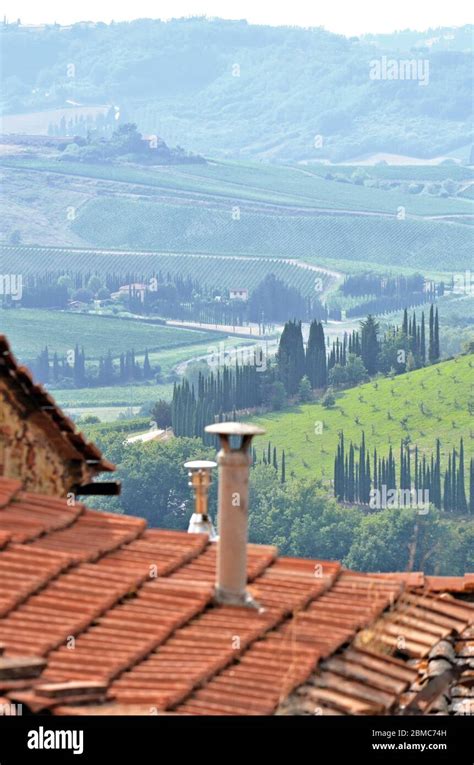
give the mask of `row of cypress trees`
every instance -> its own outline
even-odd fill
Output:
[[[380,457],[375,447],[371,453],[366,446],[364,432],[357,447],[351,440],[348,449],[345,443],[344,434],[341,432],[334,462],[334,495],[338,500],[369,505],[371,489],[378,489],[381,493],[384,486],[388,492],[393,489],[424,491],[428,492],[429,502],[439,509],[460,514],[474,514],[474,457],[469,460],[469,492],[466,491],[464,445],[461,437],[459,449],[453,448],[448,455],[448,461],[443,475],[441,463],[441,443],[437,438],[435,449],[429,459],[424,452],[421,456],[418,447],[411,448],[409,444],[401,441],[398,469],[391,445],[387,457]]]
[[[172,425],[175,436],[203,437],[205,426],[217,420],[221,420],[232,411],[235,420],[235,411],[258,406],[262,403],[264,376],[256,364],[240,364],[236,363],[234,367],[226,366],[222,369],[205,376],[200,373],[198,379],[197,390],[186,379],[174,385],[171,409]],[[205,436],[205,443],[213,443],[213,439]]]
[[[40,353],[32,366],[38,380],[44,383],[55,382],[68,378],[72,380],[77,388],[93,385],[101,385],[106,386],[118,383],[125,383],[142,379],[147,380],[153,378],[153,371],[149,359],[148,349],[145,352],[144,361],[142,366],[137,362],[134,350],[129,350],[120,354],[118,368],[115,364],[110,349],[105,356],[100,356],[97,375],[86,367],[87,358],[83,347],[81,348],[76,344],[71,356],[59,357],[56,351],[51,358],[47,345]]]

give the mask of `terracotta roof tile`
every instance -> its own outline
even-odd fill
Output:
[[[130,527],[136,526],[136,519],[119,517],[119,528],[114,535],[107,535],[107,546],[114,551],[91,564],[85,562],[70,568],[79,560],[96,560],[99,554],[103,554],[105,545],[97,533],[104,529],[103,524],[92,523],[96,536],[91,538],[80,533],[74,550],[61,553],[55,548],[53,552],[34,543],[20,548],[25,560],[30,556],[51,565],[43,574],[42,584],[36,576],[28,589],[31,591],[42,589],[0,623],[0,633],[9,653],[30,653],[44,655],[64,642],[67,638],[83,632],[96,619],[121,600],[133,593],[146,581],[154,583],[153,577],[168,573],[201,551],[207,542],[204,537],[182,534],[178,540],[173,533],[150,531],[129,543]],[[113,516],[106,514],[104,522],[106,530],[113,524]],[[79,519],[75,526],[95,514],[100,520],[100,514],[89,512]],[[11,552],[9,547],[0,554],[0,571],[4,556]],[[169,586],[173,601],[177,598],[176,589]],[[70,569],[57,579],[53,578],[64,569]],[[23,601],[27,592],[21,591],[18,596]],[[13,601],[8,611],[19,603]]]
[[[80,502],[71,507],[62,499],[46,497],[25,492],[19,492],[14,494],[10,502],[0,508],[0,531],[8,535],[12,541],[21,542],[29,542],[48,532],[64,528],[72,524],[79,515],[84,512],[84,507]]]
[[[424,586],[429,590],[433,592],[444,592],[446,591],[460,593],[474,590],[474,574],[467,574],[463,576],[454,577],[432,576],[426,576],[425,579]]]
[[[292,697],[284,701],[281,708],[283,714],[326,714],[329,709],[342,714],[387,714],[416,699],[420,676],[426,678],[427,665],[425,657],[429,654],[435,664],[439,653],[448,649],[441,649],[440,637],[458,633],[465,634],[474,620],[474,609],[472,605],[431,595],[412,594],[404,592],[391,607],[369,626],[357,634],[351,645],[321,663],[308,682],[300,686]],[[387,650],[397,650],[400,655],[409,655],[411,664],[387,654]],[[462,650],[457,655],[462,661]],[[442,613],[440,625],[438,618]],[[456,651],[452,648],[453,657]]]
[[[290,618],[283,619],[276,629],[264,635],[247,650],[238,663],[211,680],[208,685],[196,691],[177,711],[190,714],[198,702],[202,713],[211,708],[209,704],[219,703],[230,708],[237,708],[237,713],[241,713],[242,698],[247,692],[249,682],[256,682],[260,685],[259,702],[262,714],[273,713],[283,698],[308,679],[320,659],[332,654],[342,645],[353,638],[358,628],[370,621],[392,602],[399,589],[398,582],[387,583],[369,602],[368,593],[374,588],[371,576],[340,572],[340,565],[315,561],[302,563],[298,561],[293,569],[287,558],[279,570],[279,560],[269,570],[279,574],[284,569],[302,574],[302,583],[306,580],[307,594],[301,598],[300,592],[294,602],[295,609]],[[329,573],[315,586],[314,571],[320,571],[320,566]],[[342,605],[343,613],[336,611]],[[350,592],[350,604],[346,594]]]
[[[473,605],[434,592],[444,583],[465,594],[473,575],[446,579],[409,575],[359,574],[342,569],[337,562],[279,558],[274,547],[248,545],[248,587],[262,610],[218,605],[213,601],[216,549],[206,536],[146,528],[142,519],[88,510],[81,504],[69,508],[66,501],[24,493],[17,483],[0,479],[0,641],[5,647],[5,659],[17,661],[19,676],[0,679],[0,693],[23,701],[32,711],[51,710],[57,714],[128,714],[272,714],[290,702],[305,713],[342,714],[384,713],[397,705],[401,696],[409,694],[418,669],[388,655],[400,646],[413,661],[424,661],[437,641],[453,634],[463,646],[458,660],[471,660],[467,630],[473,621]],[[39,679],[21,677],[22,668],[44,656],[47,664]],[[48,687],[59,688],[65,692],[48,693]]]

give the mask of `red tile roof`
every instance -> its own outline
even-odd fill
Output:
[[[4,645],[4,656],[0,655],[0,694],[33,710],[50,709],[57,714],[109,713],[240,714],[271,714],[291,703],[299,711],[320,706],[326,714],[381,712],[394,707],[409,690],[419,670],[391,657],[402,636],[405,654],[413,661],[424,662],[432,647],[445,636],[461,637],[473,621],[473,605],[435,594],[452,586],[466,598],[472,589],[472,576],[451,578],[353,573],[334,562],[278,557],[274,546],[248,545],[248,587],[261,610],[215,604],[213,595],[216,548],[205,536],[147,528],[143,519],[89,510],[79,502],[70,508],[67,501],[23,492],[18,483],[0,478],[0,643]]]
[[[473,684],[472,665],[468,662],[474,651],[472,628],[474,617],[474,607],[470,604],[450,598],[436,596],[429,592],[412,592],[404,590],[393,607],[357,635],[355,641],[337,655],[322,662],[307,683],[302,684],[292,698],[285,700],[281,711],[292,713],[316,713],[361,714],[383,714],[392,712],[396,708],[402,710],[415,700],[418,692],[427,685],[426,681],[433,676],[438,676],[447,670],[459,675],[456,682]],[[408,662],[395,659],[386,653],[396,648],[409,658]],[[456,650],[452,645],[458,637],[463,645],[468,643],[472,648],[463,655],[463,649]],[[451,685],[452,678],[449,674],[442,692]],[[441,655],[445,664],[434,666]],[[420,678],[425,684],[420,686]]]
[[[67,417],[52,397],[43,386],[34,382],[32,375],[28,368],[19,364],[12,352],[7,339],[4,335],[0,335],[0,376],[7,380],[14,391],[15,398],[29,416],[30,420],[35,422],[44,432],[49,441],[59,449],[64,459],[86,461],[97,472],[113,471],[116,467],[104,458],[99,449],[92,443],[88,441],[82,433],[78,432],[73,421]]]

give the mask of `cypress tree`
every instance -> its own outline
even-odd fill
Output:
[[[413,311],[412,323],[410,343],[410,348],[415,356],[417,353],[417,336],[416,315]]]
[[[347,497],[348,501],[353,502],[354,500],[355,478],[354,469],[354,448],[351,440],[349,454],[348,468],[347,483]]]
[[[459,512],[463,514],[467,513],[468,508],[466,499],[464,465],[464,451],[463,440],[461,437],[460,443],[459,460],[459,464],[457,477],[456,496],[458,513]]]
[[[302,323],[301,322],[294,322],[294,327],[293,331],[294,339],[294,344],[292,350],[292,355],[294,359],[294,365],[292,368],[291,381],[292,379],[290,393],[296,393],[300,382],[305,373],[305,356],[302,332]]]
[[[305,367],[306,363],[302,333],[301,322],[291,321],[285,324],[280,340],[277,356],[278,372],[279,378],[285,387],[286,393],[293,394],[297,392],[299,383],[305,372]]]
[[[442,504],[441,499],[441,475],[440,452],[440,441],[438,438],[436,441],[436,456],[433,476],[432,477],[432,483],[430,499],[437,508],[441,509]]]
[[[307,347],[306,352],[306,373],[313,389],[317,388],[317,378],[318,372],[317,368],[318,364],[319,340],[319,335],[318,331],[319,323],[315,320],[311,322]]]
[[[285,453],[284,449],[282,453],[281,468],[281,482],[283,485],[286,481],[286,462]]]
[[[149,360],[148,349],[146,349],[145,353],[143,369],[143,376],[146,381],[152,377],[152,373],[151,366]]]
[[[402,329],[403,334],[407,337],[408,337],[408,311],[406,307],[404,310],[403,316]]]
[[[451,511],[450,502],[450,467],[445,469],[444,480],[443,503],[443,509],[447,512]],[[450,461],[450,455],[449,457],[449,463]]]
[[[367,505],[370,499],[371,481],[371,475],[370,456],[367,451],[366,459],[365,480],[364,493],[364,501]]]
[[[362,435],[359,453],[359,477],[358,492],[359,500],[363,502],[365,497],[366,487],[366,456],[365,435],[363,430]]]
[[[440,356],[440,351],[439,328],[439,321],[438,308],[436,308],[434,323],[434,360],[438,360]]]
[[[342,431],[339,437],[339,443],[338,443],[334,466],[334,491],[335,497],[341,501],[344,499],[344,466],[345,462],[344,447],[344,436]]]
[[[361,354],[364,365],[368,373],[371,375],[376,374],[378,365],[379,345],[378,337],[379,325],[369,313],[366,320],[360,323],[361,329]]]
[[[421,317],[420,345],[420,357],[421,363],[423,366],[426,362],[426,352],[425,329],[425,316],[423,310]]]
[[[474,458],[471,457],[470,462],[470,476],[469,509],[469,513],[474,516]]]
[[[59,377],[59,362],[57,352],[55,352],[53,358],[53,377],[54,381],[58,381]]]
[[[457,471],[456,456],[456,452],[455,448],[453,448],[451,464],[452,471],[451,478],[450,486],[451,490],[451,499],[450,497],[451,508],[455,513],[457,509]]]
[[[434,307],[432,303],[430,307],[429,320],[429,335],[428,358],[429,362],[433,363],[436,358],[435,351],[435,345],[434,322]]]
[[[326,348],[324,330],[322,322],[320,322],[317,328],[317,340],[316,379],[316,387],[321,388],[325,388],[327,385],[327,369]]]

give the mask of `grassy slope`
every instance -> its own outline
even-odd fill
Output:
[[[89,202],[76,204],[77,218],[65,229],[63,220],[52,225],[58,242],[87,243],[95,247],[172,252],[207,252],[213,254],[266,255],[307,259],[345,270],[375,266],[420,269],[436,272],[470,268],[473,232],[459,221],[468,221],[473,208],[471,200],[409,194],[396,189],[389,191],[323,179],[321,169],[232,162],[210,162],[206,165],[184,165],[161,167],[90,165],[53,160],[7,158],[0,162],[24,170],[37,167],[43,172],[29,172],[36,196],[41,198],[43,181],[54,172],[58,184],[67,184],[75,178]],[[39,238],[26,240],[43,242],[42,207],[37,202],[38,210],[25,218]],[[90,198],[94,186],[79,177],[96,179],[114,195],[128,189],[137,197],[101,196],[103,189]],[[6,210],[8,221],[21,209],[26,216],[24,196],[28,191],[28,183],[17,194],[17,206]],[[403,178],[420,178],[420,167],[403,167]],[[435,168],[437,177],[449,177],[456,168],[443,166]],[[330,215],[331,211],[365,211],[372,214]],[[448,221],[423,218],[428,216],[460,214]],[[240,220],[232,219],[232,208],[238,203],[241,207]],[[170,270],[187,270],[184,264],[177,264],[175,259],[169,266]],[[405,208],[406,219],[397,220],[398,207]],[[378,174],[397,168],[367,168]],[[299,215],[289,211],[288,205],[299,207]],[[132,185],[118,187],[115,181],[123,181]],[[273,205],[272,209],[260,207],[259,202]],[[249,286],[262,277],[256,273]],[[69,254],[82,262],[83,256]],[[137,260],[132,267],[141,268]]]
[[[402,181],[442,182],[448,178],[457,181],[474,179],[474,168],[456,164],[442,165],[444,164],[433,165],[340,165],[330,166],[323,164],[311,164],[305,166],[305,170],[312,173],[323,177],[329,172],[333,174],[339,174],[350,177],[355,172],[362,170],[371,177],[379,180]]]
[[[381,456],[386,455],[391,442],[397,459],[400,440],[409,434],[412,443],[430,455],[437,437],[441,439],[442,454],[459,443],[460,436],[464,438],[466,458],[471,457],[473,425],[467,402],[472,399],[472,388],[474,356],[469,355],[391,379],[378,380],[376,390],[372,382],[341,393],[334,409],[326,409],[319,404],[305,404],[289,411],[273,413],[257,419],[268,433],[257,442],[257,452],[260,456],[261,446],[269,440],[280,449],[285,448],[288,472],[294,471],[296,475],[310,475],[322,477],[325,482],[332,478],[334,457],[339,431],[343,430],[347,440],[359,444],[362,431],[365,432],[367,445],[371,448],[375,446]],[[406,416],[409,420],[405,430],[400,421]],[[419,407],[422,402],[429,414],[422,414]],[[319,422],[323,423],[322,434],[316,434]],[[355,424],[355,417],[359,417],[361,424]],[[389,410],[393,419],[387,419]]]
[[[429,221],[410,218],[399,220],[395,217],[363,216],[295,215],[242,211],[239,221],[231,219],[231,211],[200,206],[158,204],[142,200],[101,198],[87,203],[80,211],[72,226],[74,233],[97,247],[151,249],[187,252],[202,252],[284,256],[311,260],[316,264],[319,258],[326,260],[341,259],[353,261],[368,261],[383,267],[398,266],[444,270],[470,267],[472,256],[472,231],[469,227],[457,222]]]
[[[122,411],[126,408],[139,406],[150,401],[155,401],[161,398],[168,400],[172,398],[173,384],[156,385],[151,382],[147,384],[129,385],[76,389],[55,389],[50,392],[60,405],[69,408],[83,408],[100,416],[100,411],[94,412],[96,410],[113,408]]]
[[[348,183],[326,180],[319,175],[293,167],[231,162],[212,162],[207,165],[183,165],[162,167],[112,166],[42,159],[2,158],[0,164],[6,167],[20,167],[56,173],[125,182],[157,188],[172,192],[196,193],[229,199],[271,203],[283,205],[341,210],[346,209],[395,214],[399,205],[404,205],[408,214],[421,215],[470,214],[473,207],[468,199],[442,198],[404,193],[399,190],[384,191]],[[445,177],[450,178],[448,166]]]

